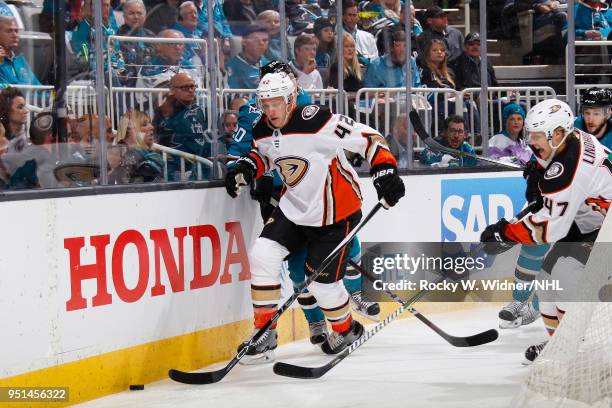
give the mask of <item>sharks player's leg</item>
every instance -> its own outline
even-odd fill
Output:
[[[318,305],[315,297],[307,290],[297,298],[309,326],[310,338],[311,343],[315,345],[323,343],[327,338],[328,332],[324,314]],[[288,263],[289,275],[294,285],[294,290],[297,290],[297,286],[305,281],[305,276],[304,266],[306,259],[306,248],[291,253],[287,259]]]
[[[350,302],[354,311],[367,318],[378,322],[380,318],[380,308],[379,304],[368,299],[365,294],[362,293],[362,277],[361,273],[349,264],[346,270],[346,274],[343,279],[344,285],[350,296]],[[361,264],[361,246],[358,237],[355,237],[351,245],[351,249],[349,255],[350,260],[359,265]]]
[[[528,285],[535,280],[537,275],[540,271],[545,256],[549,249],[549,245],[522,245],[518,260],[516,266],[514,276],[514,283],[521,283],[525,289],[514,289],[512,294],[513,300],[499,312],[499,326],[503,329],[510,329],[515,328],[532,323],[540,316],[538,298],[535,292],[530,302],[529,299],[532,294],[532,289],[528,289]]]

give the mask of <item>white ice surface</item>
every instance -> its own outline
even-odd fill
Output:
[[[193,386],[176,383],[168,379],[147,385],[144,391],[128,391],[79,405],[92,408],[175,407],[234,407],[238,408],[311,407],[412,407],[459,408],[484,407],[491,408],[508,407],[527,373],[527,367],[522,365],[524,351],[528,346],[546,340],[546,335],[540,319],[528,326],[512,330],[499,330],[500,338],[494,342],[483,346],[468,348],[453,347],[419,321],[411,318],[394,321],[320,379],[306,380],[287,378],[275,375],[272,371],[272,365],[256,366],[236,366],[221,382],[209,385]],[[498,326],[498,306],[492,306],[483,308],[440,314],[432,314],[427,316],[447,332],[456,335],[469,335]],[[277,361],[317,366],[330,359],[304,340],[281,347],[277,351]],[[224,364],[215,364],[201,370],[206,371],[218,368]]]

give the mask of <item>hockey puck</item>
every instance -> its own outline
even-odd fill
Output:
[[[144,390],[144,384],[133,384],[129,386],[129,388],[131,391],[140,390]]]

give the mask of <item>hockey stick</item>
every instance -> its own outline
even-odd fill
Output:
[[[274,364],[273,369],[274,373],[283,376],[304,379],[311,379],[320,378],[335,366],[347,357],[376,334],[399,316],[412,304],[416,302],[429,291],[425,289],[416,294],[383,320],[374,326],[371,330],[364,332],[362,336],[346,348],[332,360],[322,366],[316,367],[309,367],[294,365],[282,362],[278,362]],[[434,282],[438,283],[444,280],[444,276]]]
[[[448,342],[455,347],[471,347],[489,343],[497,339],[499,334],[494,328],[477,334],[465,337],[455,336],[448,334],[422,314],[412,307],[407,307],[408,311]],[[373,282],[377,279],[373,276],[360,265],[349,259],[349,264],[372,282]],[[404,306],[405,302],[395,293],[385,288],[385,292],[394,300]]]
[[[234,358],[223,368],[215,371],[207,372],[186,372],[174,369],[169,369],[169,377],[175,381],[188,384],[206,384],[215,383],[221,380],[244,356],[266,332],[281,316],[307,287],[311,283],[319,276],[322,272],[340,253],[344,248],[356,235],[359,231],[386,203],[382,198],[373,208],[338,245],[323,261],[313,274],[309,278],[304,280],[284,304],[279,307],[275,313],[265,325],[256,332]]]
[[[444,146],[436,141],[434,139],[425,129],[419,116],[415,110],[411,110],[409,117],[415,131],[421,140],[433,150],[444,152],[456,156],[472,158],[477,160],[491,163],[500,166],[516,170],[523,170],[523,166],[505,162],[479,155],[461,151],[448,147]]]

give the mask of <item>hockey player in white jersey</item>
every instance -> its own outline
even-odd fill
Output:
[[[396,160],[387,147],[384,137],[375,130],[342,115],[332,114],[325,106],[311,105],[297,108],[295,83],[284,73],[270,73],[263,77],[257,90],[257,102],[263,114],[253,130],[253,143],[250,153],[237,161],[226,177],[226,187],[229,195],[235,197],[242,183],[249,184],[267,171],[277,169],[285,186],[285,192],[249,253],[251,268],[251,292],[254,311],[255,330],[263,327],[276,311],[280,295],[280,275],[282,260],[291,252],[305,247],[307,251],[305,266],[307,274],[312,274],[327,256],[357,224],[361,217],[362,198],[357,174],[347,161],[344,150],[360,154],[370,162],[374,185],[380,198],[384,198],[389,207],[395,205],[405,193],[405,187],[397,172]],[[353,319],[350,313],[348,293],[342,284],[350,243],[331,264],[307,288],[314,294],[333,331],[321,347],[326,354],[337,354],[363,334],[363,326]],[[271,361],[277,344],[276,329],[274,325],[247,354],[250,363]]]
[[[534,244],[565,242],[594,242],[612,201],[612,165],[610,153],[594,136],[574,128],[574,116],[569,106],[560,100],[550,99],[535,105],[528,113],[525,120],[525,129],[527,133],[527,141],[534,153],[543,173],[539,186],[544,205],[540,210],[512,225],[504,219],[486,228],[481,235],[481,241],[487,243],[485,251],[500,252],[515,243]],[[557,244],[547,254],[542,267],[542,273],[550,274],[560,258],[573,258],[572,262],[578,261],[581,267],[576,270],[576,276],[584,266],[589,254],[564,254],[561,245]],[[563,303],[542,300],[540,309],[547,331],[552,335],[564,313]],[[538,356],[544,347],[544,343],[527,348],[526,359],[532,361]],[[580,246],[589,250],[590,246]]]

